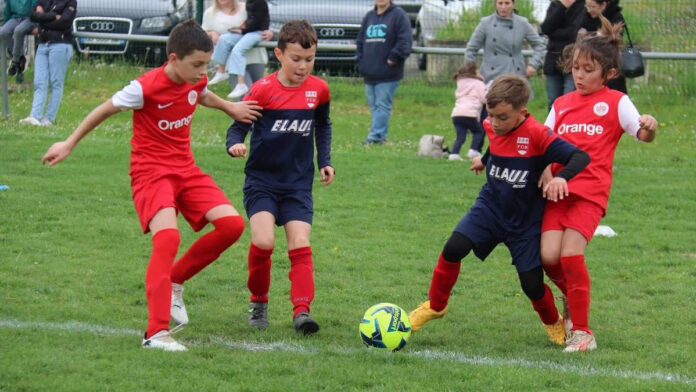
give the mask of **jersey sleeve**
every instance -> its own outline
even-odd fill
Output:
[[[130,84],[114,94],[112,97],[112,101],[115,106],[123,111],[128,110],[133,110],[142,109],[144,105],[144,96],[142,86],[137,80],[133,80]]]
[[[548,114],[547,118],[544,123],[544,125],[553,130],[555,129],[556,115],[555,106],[552,105],[551,109]]]
[[[638,140],[638,132],[640,128],[639,119],[640,115],[636,107],[627,95],[624,95],[620,100],[618,106],[619,121],[622,129],[627,133],[631,135]]]
[[[330,156],[332,133],[330,118],[330,94],[328,85],[324,85],[322,97],[315,111],[315,131],[317,154],[317,162],[319,169],[331,165]]]
[[[247,133],[251,130],[252,124],[236,121],[227,129],[226,146],[229,155],[229,148],[234,145],[240,143],[244,143]],[[263,106],[263,102],[260,98],[261,92],[261,85],[258,83],[254,83],[247,94],[245,94],[242,100],[245,101],[255,100],[259,102],[259,104]]]

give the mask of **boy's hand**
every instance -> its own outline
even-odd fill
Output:
[[[563,200],[564,196],[569,196],[568,186],[566,180],[560,177],[555,177],[545,185],[543,189],[542,196],[547,199],[555,202],[559,200]]]
[[[542,173],[539,179],[538,184],[538,188],[540,188],[544,189],[549,182],[553,179],[553,176],[551,170],[551,165],[548,165]]]
[[[231,117],[235,120],[245,123],[251,123],[257,120],[261,115],[260,111],[264,108],[258,105],[257,106],[257,101],[251,101],[231,102],[227,101],[224,111]]]
[[[472,166],[471,164],[470,170],[475,172],[476,176],[477,175],[481,173],[485,170],[485,167],[482,162],[481,157],[475,157],[472,161]]]
[[[247,153],[247,151],[246,147],[244,143],[238,143],[236,144],[231,146],[228,150],[228,151],[232,156],[237,157],[246,157]]]
[[[67,157],[71,152],[74,146],[68,142],[64,141],[55,143],[50,147],[42,158],[42,166],[48,161],[49,166],[53,166]]]
[[[330,185],[333,181],[335,176],[335,169],[331,166],[327,166],[320,169],[321,178],[320,182],[325,182],[325,186],[326,186]]]

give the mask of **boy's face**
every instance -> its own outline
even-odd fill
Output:
[[[527,110],[525,107],[516,109],[510,104],[506,102],[501,102],[492,108],[487,105],[487,108],[490,119],[491,126],[496,135],[505,135],[514,129],[524,120]]]
[[[572,75],[576,89],[580,95],[589,95],[602,89],[608,80],[616,74],[616,70],[611,68],[606,76],[602,75],[602,66],[596,60],[592,60],[589,55],[582,55],[576,50],[573,57]]]
[[[278,48],[273,49],[275,54],[281,64],[281,68],[279,71],[279,75],[281,82],[289,87],[296,87],[302,84],[311,73],[314,64],[316,51],[316,44],[306,50],[297,43],[288,43],[283,51]]]
[[[198,83],[207,73],[207,65],[211,58],[212,53],[198,50],[194,50],[192,53],[180,59],[174,52],[169,55],[169,61],[177,77],[182,81],[192,84]]]

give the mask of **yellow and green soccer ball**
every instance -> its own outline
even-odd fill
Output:
[[[389,351],[397,351],[403,348],[406,344],[411,332],[411,325],[407,314],[403,309],[396,305],[389,303],[379,303],[369,308],[365,313],[360,323],[359,327],[360,335],[364,344],[369,347],[372,347]]]

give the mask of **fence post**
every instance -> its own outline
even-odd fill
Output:
[[[9,115],[8,90],[8,78],[6,66],[7,58],[5,44],[4,39],[0,44],[0,63],[2,78],[2,114],[6,119]]]
[[[202,23],[202,19],[205,8],[204,7],[204,0],[196,0],[196,9],[195,7],[196,19],[197,22],[200,26]]]

